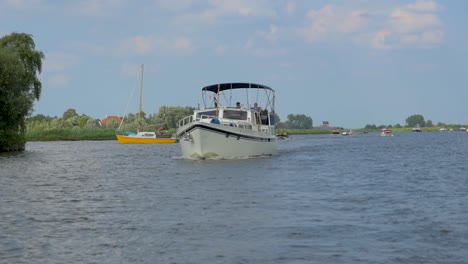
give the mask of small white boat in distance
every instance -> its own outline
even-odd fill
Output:
[[[275,131],[274,109],[275,103],[275,90],[265,85],[250,83],[223,83],[202,87],[202,93],[204,108],[195,110],[193,114],[184,118],[177,123],[176,135],[180,142],[183,158],[233,158],[271,155],[277,153],[277,139]],[[239,95],[245,98],[245,105],[231,102],[233,97],[239,99]],[[249,102],[249,96],[256,96],[255,102]],[[263,102],[262,109],[255,104],[259,101]]]
[[[421,128],[419,124],[417,124],[415,128],[414,126],[412,129],[412,132],[422,132]]]
[[[381,130],[381,134],[379,135],[383,136],[387,136],[385,137],[392,136],[393,136],[392,130],[389,128],[385,128]]]
[[[350,130],[348,131],[343,131],[341,134],[341,135],[346,136],[351,135],[352,131]]]

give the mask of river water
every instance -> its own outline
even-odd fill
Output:
[[[182,160],[179,145],[119,145],[116,141],[28,142],[24,153],[0,154],[0,263],[468,263],[468,133],[458,132],[397,133],[394,137],[381,137],[376,133],[344,135],[297,136],[279,142],[280,154],[272,157],[237,160]]]

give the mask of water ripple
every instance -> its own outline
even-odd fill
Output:
[[[280,141],[280,155],[256,159],[220,160],[180,160],[179,145],[119,145],[115,141],[81,142],[32,142],[27,144],[27,151],[20,153],[0,154],[0,263],[466,263],[468,243],[467,218],[468,179],[467,174],[468,136],[464,133],[415,133],[398,134],[391,138],[383,138],[374,133],[347,136],[294,136],[289,140]]]

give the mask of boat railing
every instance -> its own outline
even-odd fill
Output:
[[[185,125],[190,123],[193,122],[193,115],[191,115],[184,117],[184,118],[177,122],[177,127],[181,127],[185,126]]]
[[[193,115],[189,115],[191,116],[186,116],[186,117],[177,122],[177,127],[182,127],[195,121],[210,120],[217,119],[218,117],[210,115],[201,115],[194,120]]]

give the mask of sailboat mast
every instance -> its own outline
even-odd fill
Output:
[[[142,64],[141,67],[141,72],[140,89],[139,105],[138,122],[138,127],[142,126],[141,125],[141,121],[142,103],[142,96],[143,82],[144,68],[144,64]]]

